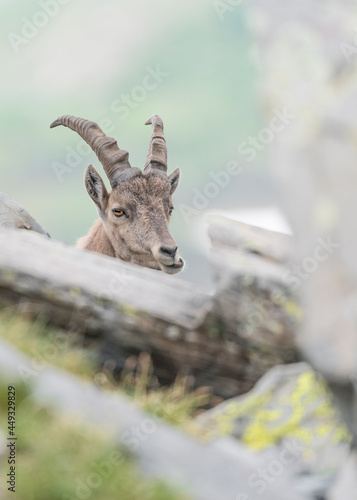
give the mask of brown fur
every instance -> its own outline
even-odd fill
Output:
[[[89,231],[87,235],[79,239],[76,246],[79,248],[86,249],[98,253],[107,255],[112,257],[116,257],[114,249],[109,240],[105,232],[101,218],[97,220]]]

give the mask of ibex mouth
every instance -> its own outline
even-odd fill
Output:
[[[164,265],[160,263],[159,264],[160,267],[162,271],[168,274],[175,274],[179,272],[183,269],[184,265],[184,263],[182,259],[180,257],[179,260],[171,265]]]

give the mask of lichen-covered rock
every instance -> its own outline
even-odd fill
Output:
[[[338,410],[334,407],[326,382],[305,363],[298,363],[293,365],[278,366],[269,371],[256,385],[253,390],[245,395],[233,398],[200,415],[197,420],[210,437],[229,435],[238,439],[248,447],[259,452],[264,452],[274,448],[283,461],[298,474],[332,475],[344,462],[349,453],[351,436],[342,420]]]

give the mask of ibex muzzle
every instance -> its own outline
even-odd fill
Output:
[[[119,148],[115,139],[106,136],[96,123],[71,116],[63,116],[51,123],[51,128],[63,125],[75,131],[86,141],[96,154],[109,180],[112,190],[108,192],[102,179],[92,165],[88,166],[85,173],[85,185],[88,193],[95,204],[100,217],[85,237],[80,239],[76,246],[151,268],[160,270],[172,275],[182,270],[184,264],[178,253],[178,246],[169,231],[169,222],[173,210],[172,195],[179,184],[180,172],[178,167],[167,177],[167,151],[161,117],[154,115],[145,123],[153,125],[149,151],[143,171],[130,165],[127,152]]]

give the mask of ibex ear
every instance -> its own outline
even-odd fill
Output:
[[[179,168],[176,168],[168,177],[169,180],[171,184],[171,187],[170,194],[173,194],[174,192],[178,186],[180,178],[181,173]]]
[[[89,195],[98,208],[105,211],[108,199],[108,193],[106,188],[102,179],[93,166],[89,165],[86,169],[84,179],[86,188]]]

